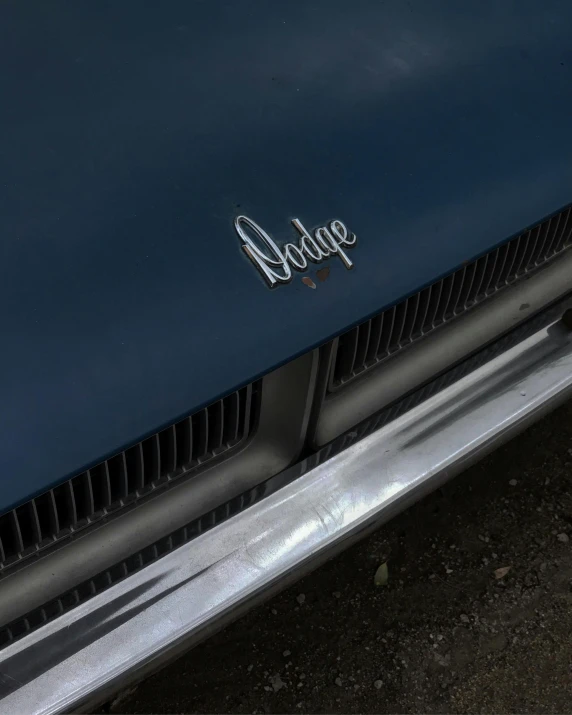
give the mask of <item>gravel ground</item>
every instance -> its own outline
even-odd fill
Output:
[[[572,540],[572,442],[572,402],[568,404],[363,541],[140,685],[133,693],[107,706],[105,711],[132,713],[529,713],[572,713]],[[389,579],[386,586],[374,586],[374,573],[387,560]]]

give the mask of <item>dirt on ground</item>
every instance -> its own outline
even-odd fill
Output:
[[[346,552],[138,686],[134,692],[108,705],[107,711],[135,713],[572,713],[572,402],[568,404]],[[388,568],[387,585],[374,585],[374,574],[384,561]]]

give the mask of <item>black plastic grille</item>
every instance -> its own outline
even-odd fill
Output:
[[[350,381],[365,371],[377,365],[446,323],[463,314],[509,285],[536,270],[570,246],[572,238],[572,209],[568,208],[555,216],[539,224],[503,245],[349,331],[340,337],[330,372],[329,389],[334,390]]]
[[[104,517],[132,503],[182,476],[194,471],[211,460],[241,445],[251,434],[257,422],[259,383],[254,383],[235,392],[175,424],[5,514],[0,517],[0,571]]]

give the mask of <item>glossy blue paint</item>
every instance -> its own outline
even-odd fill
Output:
[[[287,3],[264,0],[140,2],[38,2],[0,5],[0,171],[0,292],[2,348],[0,355],[0,505],[5,508],[44,489],[356,323],[568,203],[572,198],[572,55],[569,34],[572,6],[568,0],[387,0],[296,0]],[[231,222],[238,212],[252,217],[281,242],[295,236],[288,220],[297,215],[310,227],[339,216],[358,236],[352,272],[332,258],[330,279],[310,291],[296,274],[293,284],[269,290],[239,248]]]

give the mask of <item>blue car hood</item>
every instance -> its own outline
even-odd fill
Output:
[[[1,110],[0,117],[0,305],[3,338],[0,359],[0,507],[7,509],[328,339],[487,250],[572,200],[572,59],[570,37],[572,6],[567,0],[477,1],[435,0],[272,2],[266,0],[148,3],[132,2],[5,2],[0,9]],[[293,282],[270,290],[240,247],[232,222],[239,213],[254,219],[279,243],[294,239],[293,216],[312,228],[338,217],[358,236],[350,271],[334,256],[328,279],[311,290],[296,272]]]

